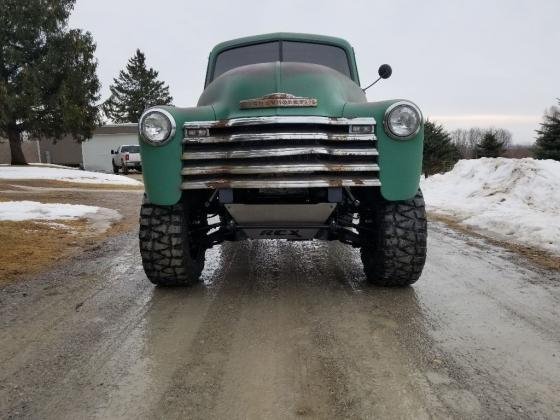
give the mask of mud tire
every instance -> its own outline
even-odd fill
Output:
[[[129,169],[127,165],[126,165],[124,161],[120,162],[122,163],[122,171],[124,175],[127,175],[129,173]]]
[[[144,203],[141,208],[140,215],[140,228],[139,232],[140,250],[144,270],[149,280],[153,283],[160,286],[188,286],[198,282],[204,266],[205,249],[199,246],[195,246],[188,234],[188,216],[182,203],[171,206],[160,206]]]
[[[415,283],[420,277],[426,260],[427,230],[427,223],[424,200],[420,190],[412,200],[393,202],[380,198],[372,210],[362,217],[362,226],[368,228],[367,233],[361,234],[367,244],[361,247],[361,257],[368,282],[374,285],[388,287],[404,287]]]
[[[119,172],[119,168],[120,167],[116,166],[114,162],[112,162],[112,166],[113,172],[114,174],[118,174]]]

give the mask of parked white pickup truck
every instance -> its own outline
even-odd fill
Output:
[[[142,169],[141,162],[140,154],[139,145],[123,145],[115,150],[111,150],[112,160],[112,165],[114,173],[117,174],[121,168],[123,173],[123,174],[127,174],[129,169],[135,169],[139,171]]]

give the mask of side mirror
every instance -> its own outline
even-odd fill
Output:
[[[390,65],[386,64],[382,64],[379,68],[378,71],[379,77],[383,79],[385,79],[389,78],[392,74],[392,69]]]
[[[111,153],[112,155],[116,153],[115,152],[114,150],[111,150]]]
[[[379,81],[380,80],[389,78],[392,74],[392,69],[390,65],[386,64],[383,64],[379,67],[378,71],[378,75],[379,75],[378,79],[366,87],[361,90],[364,92]]]

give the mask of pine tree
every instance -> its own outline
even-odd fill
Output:
[[[537,132],[538,136],[536,141],[535,156],[538,159],[552,159],[560,161],[560,107],[551,107],[551,109],[545,113],[544,120],[541,124],[541,128]],[[558,99],[558,103],[560,106],[560,99]]]
[[[426,177],[433,174],[443,172],[451,169],[460,158],[460,153],[457,147],[453,143],[450,135],[444,130],[443,126],[426,120],[424,128],[424,141],[423,164],[423,171]]]
[[[111,93],[111,97],[103,104],[103,109],[108,118],[117,123],[137,122],[145,109],[151,106],[160,105],[170,105],[173,99],[169,94],[169,87],[162,81],[157,80],[158,72],[152,68],[147,69],[145,55],[138,49],[133,57],[129,60],[125,70],[120,71],[118,78],[114,79],[114,84],[110,87]]]
[[[495,130],[491,129],[485,132],[481,140],[476,147],[477,154],[477,158],[484,157],[489,157],[494,158],[502,156],[504,153],[506,148],[505,141],[499,139],[497,134]]]
[[[24,134],[33,138],[59,138],[70,133],[77,141],[89,138],[97,123],[97,108],[94,103],[98,100],[99,82],[96,75],[97,63],[94,56],[96,47],[90,34],[77,29],[69,29],[67,25],[69,16],[76,0],[47,1],[43,0],[0,0],[0,137],[7,137],[10,145],[12,164],[26,164],[21,145]]]

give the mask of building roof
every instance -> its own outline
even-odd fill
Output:
[[[138,123],[125,123],[123,124],[106,124],[102,126],[96,128],[93,135],[99,135],[122,134],[138,134]]]

